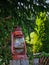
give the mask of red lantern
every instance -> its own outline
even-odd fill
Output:
[[[18,27],[16,28],[15,26],[14,30],[15,31],[11,33],[11,45],[12,57],[13,60],[24,59],[28,58],[27,57],[26,52],[26,44],[24,38],[24,36],[22,32],[20,27]]]

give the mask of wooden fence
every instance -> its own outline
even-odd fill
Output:
[[[39,58],[39,65],[49,65],[49,57],[46,57],[42,56],[44,57]]]
[[[45,56],[38,58],[34,58],[33,63],[33,65],[49,65],[49,57],[43,57]]]

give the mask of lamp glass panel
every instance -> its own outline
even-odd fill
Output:
[[[25,39],[24,41],[24,37],[21,38],[15,38],[14,43],[14,47],[23,47]]]

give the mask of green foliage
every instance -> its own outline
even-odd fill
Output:
[[[38,58],[45,57],[49,57],[49,53],[43,52],[41,53],[40,53],[37,55],[33,55],[33,58]]]
[[[37,12],[41,11],[45,11],[43,10],[48,11],[49,9],[49,7],[45,4],[44,3],[45,0],[38,0],[38,4],[40,5],[35,4],[37,3],[34,4],[33,2],[34,0],[29,1],[31,0],[20,0],[22,1],[16,0],[10,0],[2,1],[4,0],[0,1],[0,17],[3,18],[1,17],[6,17],[10,15],[16,17],[18,20],[19,14],[17,13],[21,12],[22,13],[26,12],[24,13],[28,14],[27,11],[29,12],[32,11],[32,13],[37,14]],[[6,3],[6,4],[5,5],[5,3]],[[43,4],[43,5],[42,6],[42,4]],[[44,7],[45,6],[47,7]]]
[[[29,37],[27,35],[26,39],[26,43],[27,41],[28,43],[33,45],[32,48],[32,52],[34,53],[43,51],[42,50],[43,42],[41,42],[45,40],[44,35],[45,37],[45,27],[46,15],[45,17],[46,13],[44,12],[45,13],[40,12],[38,16],[36,17],[35,26],[34,30],[36,31],[30,33],[30,36],[31,40],[29,42]]]
[[[45,24],[45,33],[46,33],[44,37],[46,39],[42,41],[43,43],[43,51],[47,53],[49,53],[49,17],[48,19],[49,16],[47,16],[47,18]]]
[[[21,27],[23,32],[25,36],[28,35],[30,36],[31,38],[32,34],[31,36],[28,34],[30,34],[30,30],[34,30],[35,22],[34,24],[35,19],[35,15],[39,15],[37,14],[41,11],[48,11],[49,9],[48,5],[44,4],[43,3],[39,1],[41,3],[38,5],[33,3],[33,0],[29,1],[31,0],[25,0],[21,1],[15,0],[7,0],[3,1],[4,0],[0,1],[0,57],[2,60],[2,64],[4,61],[7,65],[7,61],[5,60],[9,60],[11,56],[10,48],[11,40],[10,42],[11,37],[10,33],[11,35],[11,31],[13,31],[13,27],[16,26],[20,26]],[[43,35],[46,35],[42,32],[44,32],[44,23],[42,23],[46,18],[46,16],[43,20],[43,18],[45,14],[43,15],[41,12],[39,16],[37,16],[36,20],[37,18],[36,25],[38,27],[35,27],[36,32],[34,32],[34,37],[33,35],[34,38],[34,42],[32,38],[31,41],[28,42],[32,44],[30,44],[31,46],[30,47],[27,45],[28,50],[29,48],[28,52],[29,54],[32,53],[33,49],[32,51],[33,47],[33,41],[35,45],[37,44],[35,44],[39,37],[40,39],[39,41],[41,43],[41,37],[43,40],[42,36],[43,38]],[[37,49],[38,47],[38,51],[36,49],[37,53],[39,51],[38,44],[40,43],[38,43],[36,47]],[[46,25],[47,29],[49,25],[48,24],[47,22],[47,26],[48,25],[47,27]],[[49,33],[45,32],[47,33],[47,37]],[[48,42],[49,38],[49,36],[47,40]],[[47,8],[44,7],[45,5],[46,7]],[[11,19],[10,17],[11,15]],[[39,22],[40,20],[40,24]],[[41,25],[41,29],[40,27]],[[30,53],[29,51],[30,49]],[[8,51],[8,55],[7,53]],[[0,65],[2,65],[1,63]],[[41,5],[42,4],[44,5]]]
[[[37,40],[34,41],[36,41],[34,47],[33,45],[34,52],[41,52],[42,50],[42,48],[43,42],[41,42],[45,40],[44,35],[45,37],[45,25],[46,17],[46,13],[44,12],[45,13],[40,12],[39,16],[37,16],[35,24],[36,24],[35,28],[34,28],[36,33],[38,37]],[[35,38],[36,40],[36,37]],[[34,43],[33,42],[33,44],[34,44]]]
[[[29,28],[33,28],[32,24],[33,24],[31,20],[30,21],[30,17],[28,21],[26,14],[25,15],[21,14],[19,15],[21,15],[19,19],[18,19],[14,17],[13,17],[9,19],[3,19],[5,18],[0,19],[0,59],[2,59],[1,64],[0,65],[2,65],[2,63],[5,63],[7,65],[8,64],[10,59],[11,59],[11,32],[13,31],[13,27],[16,26],[20,26],[21,27],[25,37],[28,33],[29,35],[29,30],[30,32]],[[26,23],[24,22],[27,21]],[[29,24],[30,22],[30,26]]]

